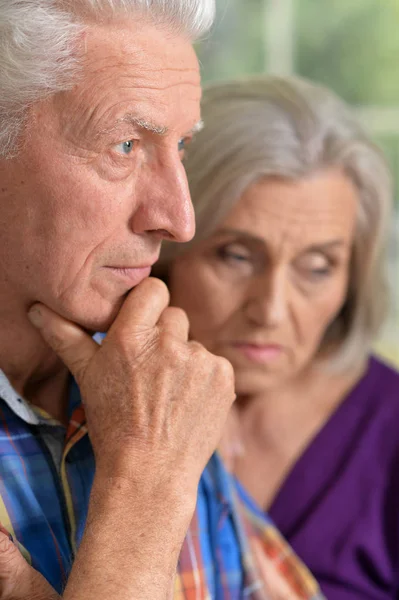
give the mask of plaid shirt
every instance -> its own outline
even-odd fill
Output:
[[[33,567],[42,573],[58,592],[62,592],[83,533],[95,468],[93,452],[88,438],[84,412],[76,383],[71,386],[69,414],[69,425],[67,429],[46,414],[17,396],[0,370],[0,524],[10,532]],[[264,581],[251,548],[251,539],[258,539],[274,573],[290,590],[289,595],[277,597],[291,599],[322,599],[317,584],[264,514],[260,512],[225,469],[219,457],[215,454],[204,472],[199,485],[197,507],[182,549],[175,586],[174,600],[265,600],[276,597],[266,589],[273,589],[273,582]]]

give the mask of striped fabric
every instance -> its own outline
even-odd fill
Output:
[[[44,413],[19,398],[0,371],[0,523],[16,539],[28,561],[42,573],[58,592],[62,592],[83,533],[95,467],[77,385],[71,384],[69,424],[67,429]],[[204,472],[199,485],[197,507],[182,549],[175,585],[175,600],[268,600],[322,599],[314,580],[278,533],[272,523],[257,508],[237,483],[226,471],[219,457],[215,453]]]

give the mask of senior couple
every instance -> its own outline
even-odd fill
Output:
[[[0,196],[1,200],[0,313],[2,334],[0,345],[0,593],[1,600],[108,599],[316,599],[324,596],[332,600],[393,599],[399,596],[398,493],[398,374],[369,353],[385,312],[384,246],[391,203],[390,179],[383,158],[356,123],[347,107],[327,90],[301,80],[264,77],[211,86],[204,94],[201,116],[198,62],[190,44],[210,28],[215,8],[212,0],[68,0],[0,0]],[[100,344],[94,333],[108,333]]]

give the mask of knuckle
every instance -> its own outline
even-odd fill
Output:
[[[173,348],[173,343],[172,336],[166,331],[159,333],[158,342],[158,350],[162,355],[164,354],[168,355],[171,351]]]
[[[125,329],[119,328],[118,330],[114,331],[112,335],[112,339],[118,351],[123,355],[130,355],[132,348],[132,342],[131,337]]]
[[[217,357],[218,366],[220,370],[227,378],[232,379],[234,378],[234,370],[232,365],[229,360],[223,357]]]
[[[170,317],[177,321],[181,321],[185,323],[188,322],[188,318],[186,313],[183,308],[177,307],[167,307],[164,312],[165,316]]]
[[[177,342],[175,337],[168,332],[163,332],[159,337],[158,345],[160,354],[167,357],[167,362],[170,363],[178,368],[181,365],[187,361],[188,355],[184,344]]]
[[[187,320],[188,322],[188,317],[186,312],[183,308],[179,307],[170,307],[174,309],[176,315],[180,318],[186,321]]]
[[[227,383],[225,384],[234,385],[234,370],[230,362],[226,358],[222,357],[216,357],[216,368],[219,378]]]
[[[196,341],[190,341],[189,344],[190,351],[191,355],[195,358],[203,357],[204,358],[208,355],[210,355],[205,349],[203,345]]]
[[[153,343],[154,334],[154,330],[149,328],[143,329],[139,331],[133,331],[125,327],[112,332],[112,341],[118,353],[124,357],[129,359],[139,350],[141,351],[147,347],[147,345]]]
[[[190,344],[190,357],[193,368],[195,371],[200,372],[204,371],[209,372],[209,368],[211,367],[210,355],[207,351],[201,344],[195,342]]]
[[[124,352],[124,361],[128,366],[134,370],[139,366],[143,366],[153,359],[156,358],[160,348],[158,336],[151,335],[140,336],[140,340],[136,339],[132,343],[127,343]]]
[[[151,289],[152,293],[157,294],[164,295],[169,301],[169,291],[165,283],[159,279],[157,278],[151,277],[146,279],[144,283]]]

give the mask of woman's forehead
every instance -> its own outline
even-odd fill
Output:
[[[313,238],[322,240],[326,237],[339,235],[350,238],[353,234],[358,206],[358,192],[348,177],[338,170],[333,170],[318,173],[311,177],[295,181],[272,178],[263,179],[247,188],[218,229],[237,229],[259,237],[275,238],[294,237],[298,239]]]

